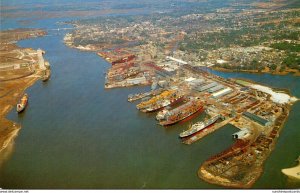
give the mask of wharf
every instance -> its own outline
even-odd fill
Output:
[[[40,49],[38,49],[37,52],[38,60],[39,68],[42,70],[46,70],[44,58],[43,57],[44,51]]]
[[[162,89],[156,89],[158,90],[148,91],[150,92],[141,93],[133,94],[128,96],[128,101],[131,102],[144,98],[148,96],[154,96],[159,94],[164,90]]]
[[[132,102],[146,97],[152,95],[152,93],[150,92],[146,92],[144,93],[138,93],[133,95],[129,95],[128,98],[128,102]]]
[[[217,130],[221,128],[227,124],[235,118],[229,118],[219,123],[215,124],[212,126],[205,129],[198,134],[195,135],[189,138],[182,141],[182,143],[189,145],[196,142],[197,141],[209,134],[216,131]]]

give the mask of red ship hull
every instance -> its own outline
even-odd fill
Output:
[[[172,125],[179,122],[183,122],[188,119],[193,115],[198,113],[199,111],[199,113],[203,112],[204,109],[202,105],[198,110],[181,118],[180,119],[170,120],[160,122],[161,125],[165,126]]]

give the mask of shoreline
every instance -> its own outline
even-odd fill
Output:
[[[5,65],[0,65],[0,71],[2,75],[0,81],[1,85],[0,89],[0,105],[4,107],[0,111],[0,156],[2,157],[4,151],[14,140],[22,127],[21,125],[8,119],[7,120],[7,115],[14,109],[19,100],[28,88],[35,84],[41,78],[44,70],[40,67],[45,67],[43,56],[38,60],[38,51],[31,48],[26,48],[18,46],[17,43],[21,40],[45,36],[46,32],[40,29],[18,29],[0,31],[1,39],[0,44],[4,46],[0,50],[2,56],[9,56],[13,55],[15,59],[9,61],[1,60],[0,62]],[[22,61],[23,63],[19,62]]]
[[[251,80],[244,78],[231,78],[235,81],[240,80],[250,83],[250,84],[245,87],[251,87],[253,89],[260,90],[258,91],[264,92],[268,94],[272,97],[273,97],[271,93],[269,92],[273,92],[274,94],[281,95],[288,95],[289,98],[288,101],[287,101],[283,103],[288,103],[288,104],[292,103],[293,104],[300,100],[300,99],[294,96],[292,96],[291,91],[288,89],[278,88],[269,86],[269,85],[261,83],[257,83]],[[238,84],[240,83],[235,82]],[[258,88],[259,87],[261,88]],[[267,89],[269,90],[266,90]]]
[[[264,71],[260,72],[251,70],[234,70],[228,69],[217,67],[211,67],[213,68],[209,68],[216,71],[224,72],[241,73],[259,74],[265,74],[278,75],[282,76],[291,75],[299,77],[300,76],[300,72],[288,72],[290,71],[278,72]]]
[[[32,77],[32,80],[27,83],[24,87],[15,90],[17,90],[17,91],[7,94],[4,98],[0,98],[0,100],[2,99],[8,102],[5,105],[4,109],[5,110],[0,113],[0,121],[1,125],[0,132],[0,153],[10,144],[7,142],[12,142],[15,137],[18,133],[19,131],[22,127],[21,125],[6,118],[9,113],[14,109],[17,103],[19,98],[25,93],[26,89],[34,85],[39,79],[38,77]],[[14,133],[15,129],[18,132]],[[9,98],[13,100],[5,99]]]
[[[205,167],[208,167],[209,163],[219,159],[221,157],[214,157],[213,161],[209,159],[202,163],[198,170],[197,174],[199,178],[211,184],[220,185],[231,188],[245,188],[243,189],[251,188],[254,184],[261,176],[263,173],[266,161],[275,148],[276,144],[284,126],[286,121],[287,120],[289,116],[289,112],[291,108],[292,104],[286,104],[284,108],[287,113],[283,120],[282,120],[280,125],[278,126],[274,126],[273,130],[277,127],[277,137],[269,144],[269,148],[263,152],[262,151],[262,156],[263,156],[260,161],[260,164],[253,167],[252,166],[252,171],[249,173],[247,173],[251,175],[247,176],[251,179],[247,183],[237,182],[233,182],[226,178],[219,176],[211,174]],[[231,152],[226,155],[223,155],[224,157],[232,155],[234,156],[240,152]],[[236,143],[236,142],[226,150],[222,151],[225,152],[233,147]],[[248,153],[252,153],[251,152],[250,150],[246,150],[244,154]],[[256,144],[256,141],[252,142]],[[244,149],[240,151],[244,152]],[[248,145],[251,147],[252,144]]]

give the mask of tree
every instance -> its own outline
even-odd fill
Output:
[[[283,72],[286,68],[286,66],[285,65],[281,65],[280,70],[278,71]]]
[[[274,64],[273,63],[270,67],[272,71],[276,70],[276,67],[278,67]]]

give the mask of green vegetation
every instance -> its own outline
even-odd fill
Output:
[[[277,65],[273,64],[271,64],[270,69],[273,71],[275,71],[277,67]]]
[[[287,39],[294,40],[298,40],[300,38],[299,31],[289,32],[291,31],[286,31],[282,32],[280,31],[276,31],[276,33],[274,33],[274,39],[280,40]]]
[[[283,50],[290,52],[300,52],[300,46],[299,44],[295,44],[286,42],[281,42],[283,43],[275,43],[271,45],[271,47],[276,49]]]
[[[293,69],[297,69],[300,70],[300,56],[296,55],[298,54],[292,53],[290,55],[289,53],[285,59],[284,59],[282,64],[287,66],[288,67]]]

